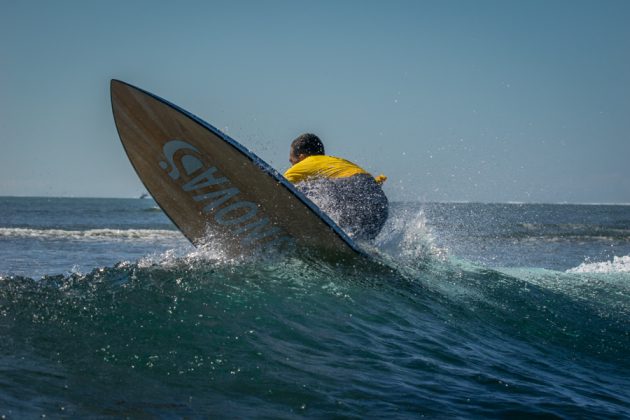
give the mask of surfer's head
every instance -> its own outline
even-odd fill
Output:
[[[324,146],[319,137],[314,134],[308,133],[304,133],[299,136],[291,143],[289,160],[293,165],[299,162],[309,156],[325,154]]]

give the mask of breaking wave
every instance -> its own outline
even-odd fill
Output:
[[[52,229],[12,228],[0,228],[0,237],[10,238],[51,239],[95,240],[103,239],[114,240],[141,240],[148,241],[162,239],[174,239],[181,238],[182,234],[175,230],[145,229],[100,229],[78,230]]]
[[[614,256],[612,261],[596,262],[585,262],[574,268],[567,270],[570,273],[630,273],[630,256],[624,256],[620,257]]]

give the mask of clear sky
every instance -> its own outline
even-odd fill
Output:
[[[386,191],[391,199],[413,201],[630,202],[630,1],[529,0],[347,1],[36,1],[0,0],[0,195],[136,197],[144,191],[117,138],[109,101],[109,79],[117,78],[139,86],[177,104],[223,130],[278,169],[287,169],[289,141],[308,130],[321,136],[329,153],[355,161],[372,172],[387,174]]]

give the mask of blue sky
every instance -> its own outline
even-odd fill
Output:
[[[144,191],[124,153],[114,128],[109,99],[109,79],[117,78],[142,87],[177,104],[223,130],[281,171],[288,167],[288,143],[305,130],[319,134],[330,153],[357,162],[371,172],[387,174],[386,191],[391,199],[414,201],[630,202],[630,2],[626,1],[280,1],[170,2],[148,1],[0,1],[0,195],[136,197]]]

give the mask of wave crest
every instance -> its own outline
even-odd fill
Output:
[[[72,239],[79,240],[108,239],[131,240],[140,240],[175,239],[183,237],[178,231],[162,229],[99,229],[77,230],[53,229],[12,228],[0,228],[0,237],[10,238],[51,239]]]
[[[567,270],[568,273],[630,273],[630,256],[625,256],[619,257],[615,256],[612,261],[597,262],[593,263],[585,262],[576,267]]]

